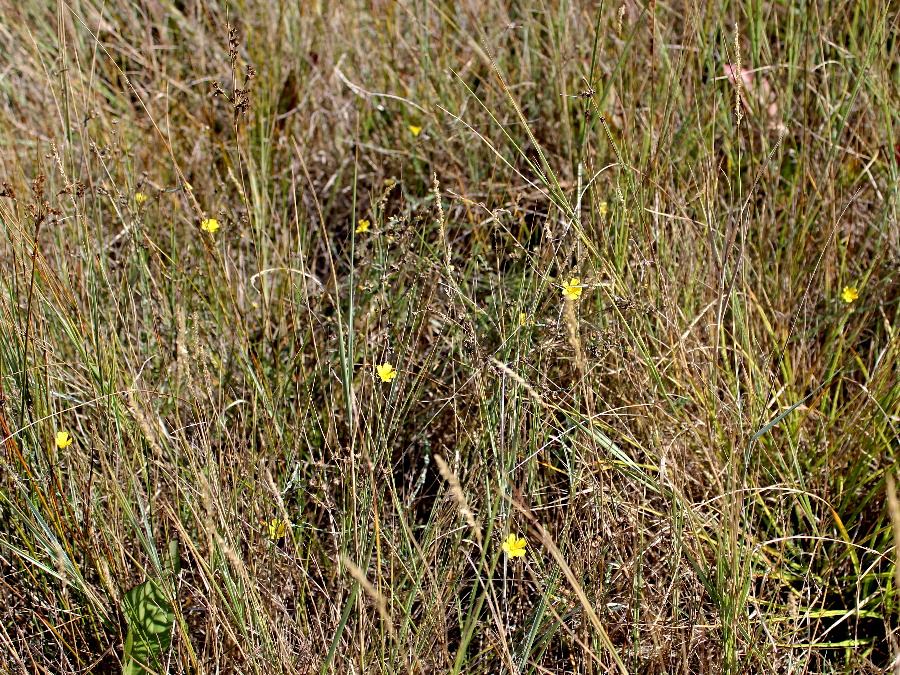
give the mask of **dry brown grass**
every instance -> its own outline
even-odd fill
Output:
[[[53,3],[0,1],[0,262],[0,458],[0,671],[15,673],[120,672],[126,631],[124,593],[146,579],[162,579],[175,609],[175,638],[160,667],[167,672],[548,673],[888,672],[898,668],[895,542],[884,484],[894,471],[900,405],[898,322],[897,8],[891,2],[758,3],[424,2],[271,3],[95,0]],[[510,531],[528,538],[526,557],[506,559],[499,546]],[[586,282],[579,302],[563,301],[560,285],[571,276]],[[266,524],[276,517],[291,523],[287,537],[270,541]],[[389,385],[375,377],[374,367],[389,361],[400,373]],[[166,573],[168,542],[181,549],[180,573]],[[55,448],[56,431],[70,431],[74,445]],[[204,217],[222,224],[214,235],[200,231]],[[859,289],[856,302],[840,299],[845,285]]]

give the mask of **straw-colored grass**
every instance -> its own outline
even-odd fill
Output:
[[[900,419],[900,298],[898,6],[891,1],[595,2],[586,0],[269,2],[170,0],[0,1],[0,673],[120,673],[128,624],[124,594],[149,578],[171,599],[175,637],[155,669],[170,673],[900,673],[896,563],[899,515],[894,481]],[[501,546],[511,533],[526,540],[525,556],[511,557]],[[180,550],[180,572],[168,563],[169,544]]]

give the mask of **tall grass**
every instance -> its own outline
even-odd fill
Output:
[[[0,2],[0,262],[0,580],[0,671],[15,673],[120,672],[127,629],[123,596],[146,579],[160,580],[175,612],[175,636],[160,666],[171,673],[519,673],[892,672],[898,670],[895,465],[900,419],[900,227],[898,223],[898,8],[890,1],[830,2],[424,2],[275,3],[95,0]],[[501,546],[511,532],[527,540],[525,557],[509,557]],[[565,299],[562,286],[574,277],[583,288],[579,299]],[[167,551],[180,549],[181,570],[172,578]],[[399,372],[389,383],[375,373],[386,362]],[[57,448],[56,432],[69,431],[73,445]]]

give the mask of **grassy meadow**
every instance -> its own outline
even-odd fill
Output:
[[[457,0],[207,0],[0,0],[0,673],[497,674],[900,673],[900,508],[895,465],[900,449],[900,6],[891,0]]]

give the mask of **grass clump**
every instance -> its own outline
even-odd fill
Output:
[[[896,667],[898,502],[894,481],[900,415],[899,272],[896,7],[891,3],[681,2],[361,3],[113,2],[41,3],[31,0],[3,7],[0,82],[0,438],[0,670],[16,673],[118,672],[147,666],[157,672],[605,673],[886,672]],[[135,589],[150,582],[167,631],[148,659],[124,658]],[[177,572],[166,552],[181,551]]]

